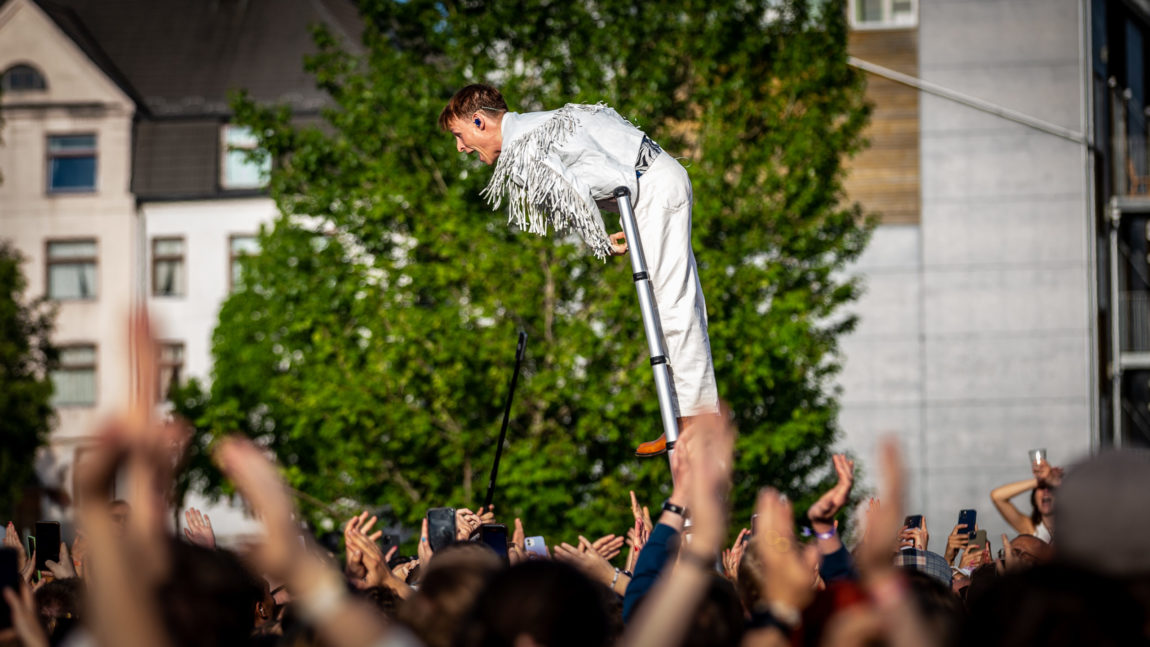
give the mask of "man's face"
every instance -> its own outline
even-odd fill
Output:
[[[480,161],[488,165],[493,165],[500,155],[502,139],[501,135],[494,127],[494,122],[486,118],[477,116],[470,120],[457,118],[450,122],[449,127],[450,131],[455,138],[458,152],[470,154],[477,153]]]

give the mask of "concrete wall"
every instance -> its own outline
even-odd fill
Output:
[[[1091,330],[1087,187],[1084,146],[925,93],[921,97],[922,220],[919,226],[881,226],[857,269],[865,276],[870,291],[856,306],[863,319],[859,330],[844,342],[846,365],[842,377],[844,442],[874,468],[874,439],[887,432],[901,438],[911,473],[908,511],[925,513],[932,535],[931,548],[940,552],[961,508],[977,508],[981,527],[995,537],[1007,528],[988,498],[993,486],[1029,477],[1027,449],[1045,446],[1053,463],[1064,464],[1089,452],[1092,424]],[[1079,132],[1084,131],[1085,77],[1079,0],[933,0],[920,3],[919,71],[923,79]],[[1030,512],[1024,496],[1015,505]]]

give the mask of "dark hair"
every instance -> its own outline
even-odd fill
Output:
[[[1122,582],[1099,574],[1061,565],[1045,565],[997,578],[990,590],[970,604],[970,617],[960,644],[993,647],[1010,647],[1028,645],[1055,647],[1078,645],[1105,647],[1145,644],[1143,633],[1143,612]]]
[[[961,631],[965,618],[965,610],[959,596],[937,579],[921,571],[904,569],[903,575],[907,583],[910,594],[929,633],[939,639],[939,644],[948,647],[955,647],[959,645],[957,639]]]
[[[248,571],[238,557],[229,551],[209,549],[179,541],[170,543],[171,567],[167,581],[157,589],[157,597],[168,632],[177,645],[201,645],[205,646],[245,644],[255,625],[254,606],[263,599],[264,587],[260,579]]]
[[[441,130],[445,131],[449,130],[451,121],[455,119],[467,119],[478,110],[487,110],[502,113],[507,111],[508,107],[499,90],[491,86],[482,84],[471,84],[457,91],[451,98],[438,117],[438,123]]]
[[[519,635],[528,635],[538,644],[550,647],[599,647],[607,645],[611,636],[610,622],[595,583],[574,568],[560,562],[538,560],[522,563],[498,574],[479,595],[460,636],[459,644],[465,647],[511,647]]]
[[[1036,530],[1042,521],[1043,517],[1038,508],[1037,498],[1038,486],[1030,491],[1030,496],[1031,512],[1029,517]]]
[[[80,624],[80,617],[83,606],[84,592],[83,582],[78,577],[49,581],[34,593],[37,610],[49,635],[49,644],[53,647],[63,643],[73,629]]]
[[[437,551],[423,574],[417,593],[400,606],[396,619],[408,626],[427,647],[447,647],[451,645],[462,622],[473,605],[476,597],[494,573],[500,569],[502,563],[492,550],[485,545],[471,542],[457,542]]]

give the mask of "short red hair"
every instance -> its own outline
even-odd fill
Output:
[[[457,91],[452,97],[439,115],[438,122],[440,128],[445,131],[449,130],[451,122],[456,119],[466,120],[478,110],[486,110],[501,113],[508,111],[507,105],[498,89],[484,84],[471,84]]]

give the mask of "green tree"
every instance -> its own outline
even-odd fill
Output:
[[[450,137],[437,131],[436,116],[453,90],[484,79],[500,84],[513,110],[553,109],[568,101],[610,103],[688,165],[695,191],[694,245],[707,298],[719,393],[729,403],[740,426],[735,504],[737,519],[747,519],[757,486],[774,483],[800,502],[808,501],[827,471],[837,409],[831,379],[838,369],[836,338],[855,324],[839,310],[860,291],[841,271],[865,246],[871,226],[857,205],[844,204],[842,161],[860,148],[866,114],[862,76],[846,65],[845,3],[788,1],[641,3],[620,0],[580,3],[407,0],[362,0],[365,53],[353,57],[322,28],[307,68],[334,100],[321,127],[295,125],[288,110],[236,98],[236,121],[251,125],[277,163],[269,185],[283,216],[261,236],[262,252],[245,261],[243,284],[223,306],[213,344],[215,366],[209,392],[195,384],[176,399],[205,434],[200,449],[216,434],[239,429],[275,449],[293,486],[319,499],[345,505],[385,505],[411,528],[431,505],[478,505],[491,461],[518,328],[532,336],[500,477],[501,516],[522,515],[533,533],[575,528],[591,533],[620,532],[628,522],[627,489],[635,489],[654,507],[669,492],[667,462],[634,460],[632,445],[659,432],[657,406],[628,260],[595,261],[577,241],[545,239],[512,230],[479,199],[490,169],[457,153]],[[206,469],[193,469],[189,477],[212,490],[216,478]]]
[[[21,271],[22,256],[9,242],[0,239],[0,448],[0,500],[3,510],[10,513],[20,498],[24,487],[33,483],[35,451],[45,443],[54,415],[50,400],[54,389],[48,374],[55,364],[57,355],[49,340],[53,325],[53,314],[43,299],[25,303],[26,280]]]

